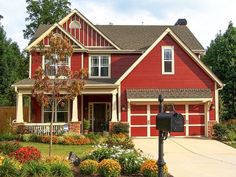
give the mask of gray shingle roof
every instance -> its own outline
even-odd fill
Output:
[[[123,49],[138,50],[145,50],[168,28],[170,28],[188,47],[192,50],[205,50],[193,34],[188,28],[188,27],[184,25],[170,26],[152,26],[138,25],[140,26],[132,25],[96,25],[97,28],[101,31],[110,39],[120,47]]]
[[[135,25],[95,25],[99,30],[117,45],[122,49],[129,50],[146,50],[164,31],[168,28],[170,28],[188,47],[192,50],[205,50],[193,34],[188,28],[188,27],[183,25],[171,26],[157,26]],[[34,36],[33,39],[29,42],[31,43],[39,37],[48,29],[53,25],[43,24],[41,24],[36,31]]]
[[[183,88],[185,89],[127,89],[126,93],[127,95],[127,99],[140,99],[144,98],[148,99],[149,98],[158,98],[158,97],[161,93],[163,97],[166,98],[212,98],[210,89],[200,89],[196,88],[192,89],[193,88],[187,89]]]
[[[109,84],[107,85],[112,84],[114,84],[115,83],[117,79],[88,79],[83,81],[87,82],[85,83],[88,84],[93,84],[98,86],[100,85]],[[26,78],[28,79],[24,79],[17,82],[13,84],[13,86],[22,87],[32,87],[35,81],[32,79]]]

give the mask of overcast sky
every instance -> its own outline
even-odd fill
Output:
[[[233,22],[235,27],[236,21],[236,0],[70,0],[72,9],[76,8],[94,24],[108,24],[111,22],[115,25],[129,24],[134,25],[141,25],[142,23],[145,25],[172,25],[176,22],[178,18],[186,18],[188,22],[188,26],[203,46],[205,48],[209,46],[210,42],[220,30],[224,32],[227,28],[229,21]],[[28,40],[24,40],[22,31],[25,27],[25,18],[27,17],[25,0],[0,0],[0,14],[4,16],[4,17],[1,21],[7,34],[7,37],[18,43],[21,49],[25,48],[27,46]]]

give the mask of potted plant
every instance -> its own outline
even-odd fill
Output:
[[[83,122],[83,128],[84,134],[88,134],[88,132],[90,128],[90,121],[86,119],[84,119]]]
[[[105,121],[102,125],[103,135],[108,135],[109,134],[108,129],[108,125],[110,125],[106,122]]]

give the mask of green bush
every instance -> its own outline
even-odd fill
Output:
[[[230,141],[236,141],[236,131],[230,130],[229,130],[227,134],[227,140]]]
[[[115,177],[119,176],[121,171],[121,167],[119,163],[115,160],[111,159],[105,159],[101,161],[98,166],[98,171],[101,176],[108,177]]]
[[[122,168],[122,172],[125,176],[126,175],[136,174],[140,172],[141,163],[142,164],[144,160],[139,154],[134,152],[129,152],[131,153],[125,153],[121,155],[119,159],[119,163],[121,164]]]
[[[10,133],[6,133],[4,134],[0,134],[0,141],[5,141],[18,140],[19,139],[19,135]]]
[[[82,161],[80,165],[79,166],[80,173],[83,175],[92,175],[96,173],[98,168],[98,162],[94,160],[91,160],[87,159],[89,160]]]
[[[85,119],[83,121],[83,129],[85,130],[89,130],[90,128],[90,121]]]
[[[14,152],[22,146],[18,143],[20,142],[14,141],[3,141],[1,142],[0,143],[0,153],[2,153],[6,155],[8,155],[13,152]]]
[[[227,135],[229,132],[229,131],[226,125],[224,124],[216,124],[213,126],[214,132],[214,137],[219,140],[222,141],[228,140],[227,139]]]
[[[102,136],[101,135],[97,133],[92,132],[90,133],[89,133],[85,135],[84,136],[90,139],[93,145],[94,144],[99,144],[102,140]]]
[[[49,164],[42,161],[29,161],[29,162],[24,164],[22,167],[22,177],[37,177],[50,176],[50,166]]]
[[[16,177],[20,176],[20,164],[16,161],[12,159],[8,158],[4,158],[3,160],[2,158],[2,161],[0,165],[0,176],[3,177]]]
[[[127,136],[121,136],[121,137],[116,134],[115,133],[115,137],[114,135],[108,137],[106,141],[105,142],[106,145],[107,143],[108,147],[116,146],[120,146],[124,149],[133,149],[134,147],[134,145],[131,138]]]
[[[128,134],[129,132],[129,125],[125,123],[117,122],[119,123],[115,123],[112,128],[111,131],[113,134],[117,134],[121,133]]]
[[[23,140],[21,141],[30,142],[38,142],[39,138],[39,136],[35,134],[23,134],[21,139]]]
[[[50,172],[51,176],[58,177],[73,177],[73,174],[71,169],[69,165],[68,167],[68,164],[61,162],[53,162],[55,163],[50,163]]]

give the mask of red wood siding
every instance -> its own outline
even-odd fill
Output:
[[[62,25],[65,30],[69,33],[76,39],[85,46],[98,46],[103,47],[105,46],[110,48],[112,45],[103,37],[97,32],[88,24],[81,18],[76,14],[74,14]],[[69,24],[74,20],[78,21],[80,23],[81,27],[80,29],[71,29],[69,28]]]
[[[71,57],[71,69],[73,72],[78,71],[80,71],[81,67],[81,53],[73,53],[73,55]]]
[[[32,52],[31,55],[32,59],[31,57],[31,76],[33,77],[35,73],[35,70],[42,65],[42,57],[39,52]]]
[[[111,54],[111,74],[112,78],[118,78],[133,64],[137,59],[140,55],[138,54],[132,54],[126,55],[128,54],[124,55],[126,54],[121,55],[117,54],[113,54],[112,56]]]
[[[214,81],[198,66],[180,46],[168,35],[162,39],[156,47],[155,46],[144,59],[133,70],[121,83],[121,105],[126,105],[127,103],[126,93],[126,89],[131,88],[210,88],[212,91],[212,96],[214,96]],[[161,46],[174,46],[175,70],[175,75],[162,75]],[[127,113],[122,111],[121,116],[122,121],[127,121]]]
[[[41,123],[41,107],[38,102],[37,102],[35,98],[31,97],[31,119],[32,123]]]

